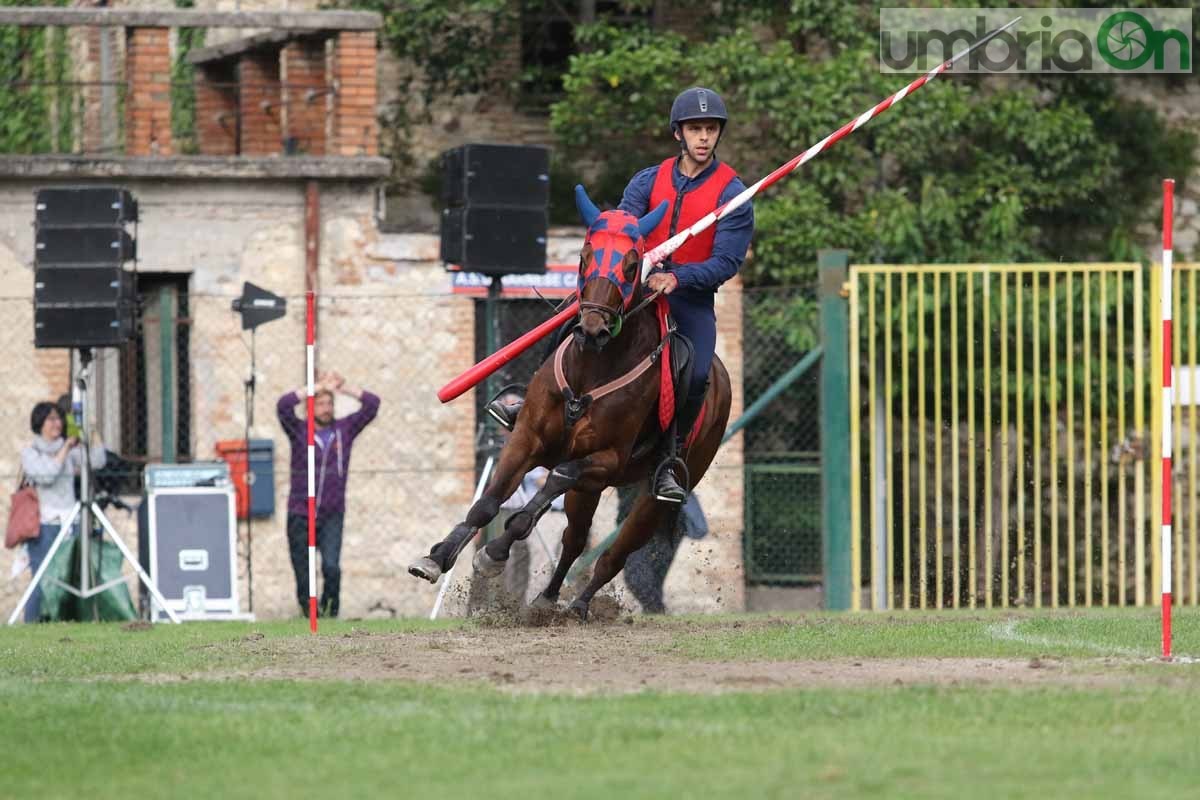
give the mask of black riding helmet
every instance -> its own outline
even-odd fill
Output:
[[[699,119],[716,119],[720,121],[722,134],[728,120],[726,107],[720,95],[710,89],[699,87],[693,87],[682,92],[675,99],[671,107],[670,122],[672,133],[678,131],[682,122]]]

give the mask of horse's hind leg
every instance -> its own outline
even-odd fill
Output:
[[[540,518],[544,515],[556,498],[570,490],[579,480],[583,472],[584,459],[567,462],[556,467],[550,472],[544,485],[521,509],[507,519],[504,533],[477,551],[474,560],[474,570],[487,577],[494,577],[502,572],[514,542],[527,539]]]
[[[586,620],[590,603],[595,594],[616,576],[622,569],[628,556],[643,546],[658,527],[667,517],[674,514],[676,510],[656,500],[646,493],[639,498],[621,528],[617,538],[609,548],[598,560],[590,583],[571,605],[570,610],[579,616],[581,620]]]
[[[560,590],[569,570],[586,546],[593,518],[601,496],[600,491],[592,492],[572,491],[567,494],[565,500],[565,508],[568,524],[562,535],[562,547],[560,557],[554,573],[547,587],[534,602],[535,606],[554,606],[559,596]]]
[[[520,437],[515,435],[502,452],[496,471],[490,480],[484,493],[471,507],[464,521],[455,526],[447,537],[432,547],[428,556],[421,558],[409,565],[408,573],[433,583],[452,567],[461,552],[480,529],[488,524],[498,514],[501,503],[515,492],[525,474],[533,464],[532,448]]]

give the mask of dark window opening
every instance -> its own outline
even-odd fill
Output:
[[[121,354],[121,444],[123,457],[143,462],[189,461],[191,457],[190,315],[188,289],[189,276],[185,274],[138,273],[137,290],[139,301],[137,331],[134,340],[125,345]]]
[[[618,28],[640,24],[653,24],[654,8],[631,8],[619,0],[564,0],[550,3],[523,3],[520,20],[521,42],[520,105],[529,108],[543,108],[562,96],[562,77],[568,70],[570,57],[578,52],[575,37],[575,26],[602,19]]]

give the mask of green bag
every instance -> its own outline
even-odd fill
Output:
[[[56,580],[77,588],[80,583],[79,536],[72,536],[55,554],[48,567],[41,583],[42,598],[40,613],[40,621],[126,621],[136,619],[136,614],[127,583],[116,584],[98,595],[85,599],[79,598],[61,586]],[[122,576],[123,557],[118,547],[110,541],[93,537],[89,544],[89,557],[92,567],[91,586],[99,585]]]

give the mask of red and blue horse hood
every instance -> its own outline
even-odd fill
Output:
[[[657,208],[640,218],[621,210],[609,210],[601,212],[588,196],[582,185],[577,185],[575,191],[577,207],[588,230],[584,245],[591,244],[592,258],[590,263],[581,265],[577,291],[581,297],[586,284],[593,279],[602,278],[614,284],[621,293],[625,309],[629,307],[640,279],[641,264],[646,248],[645,237],[658,226],[666,212],[669,203],[663,202]],[[630,251],[636,252],[638,265],[631,277],[626,277],[621,267]]]

